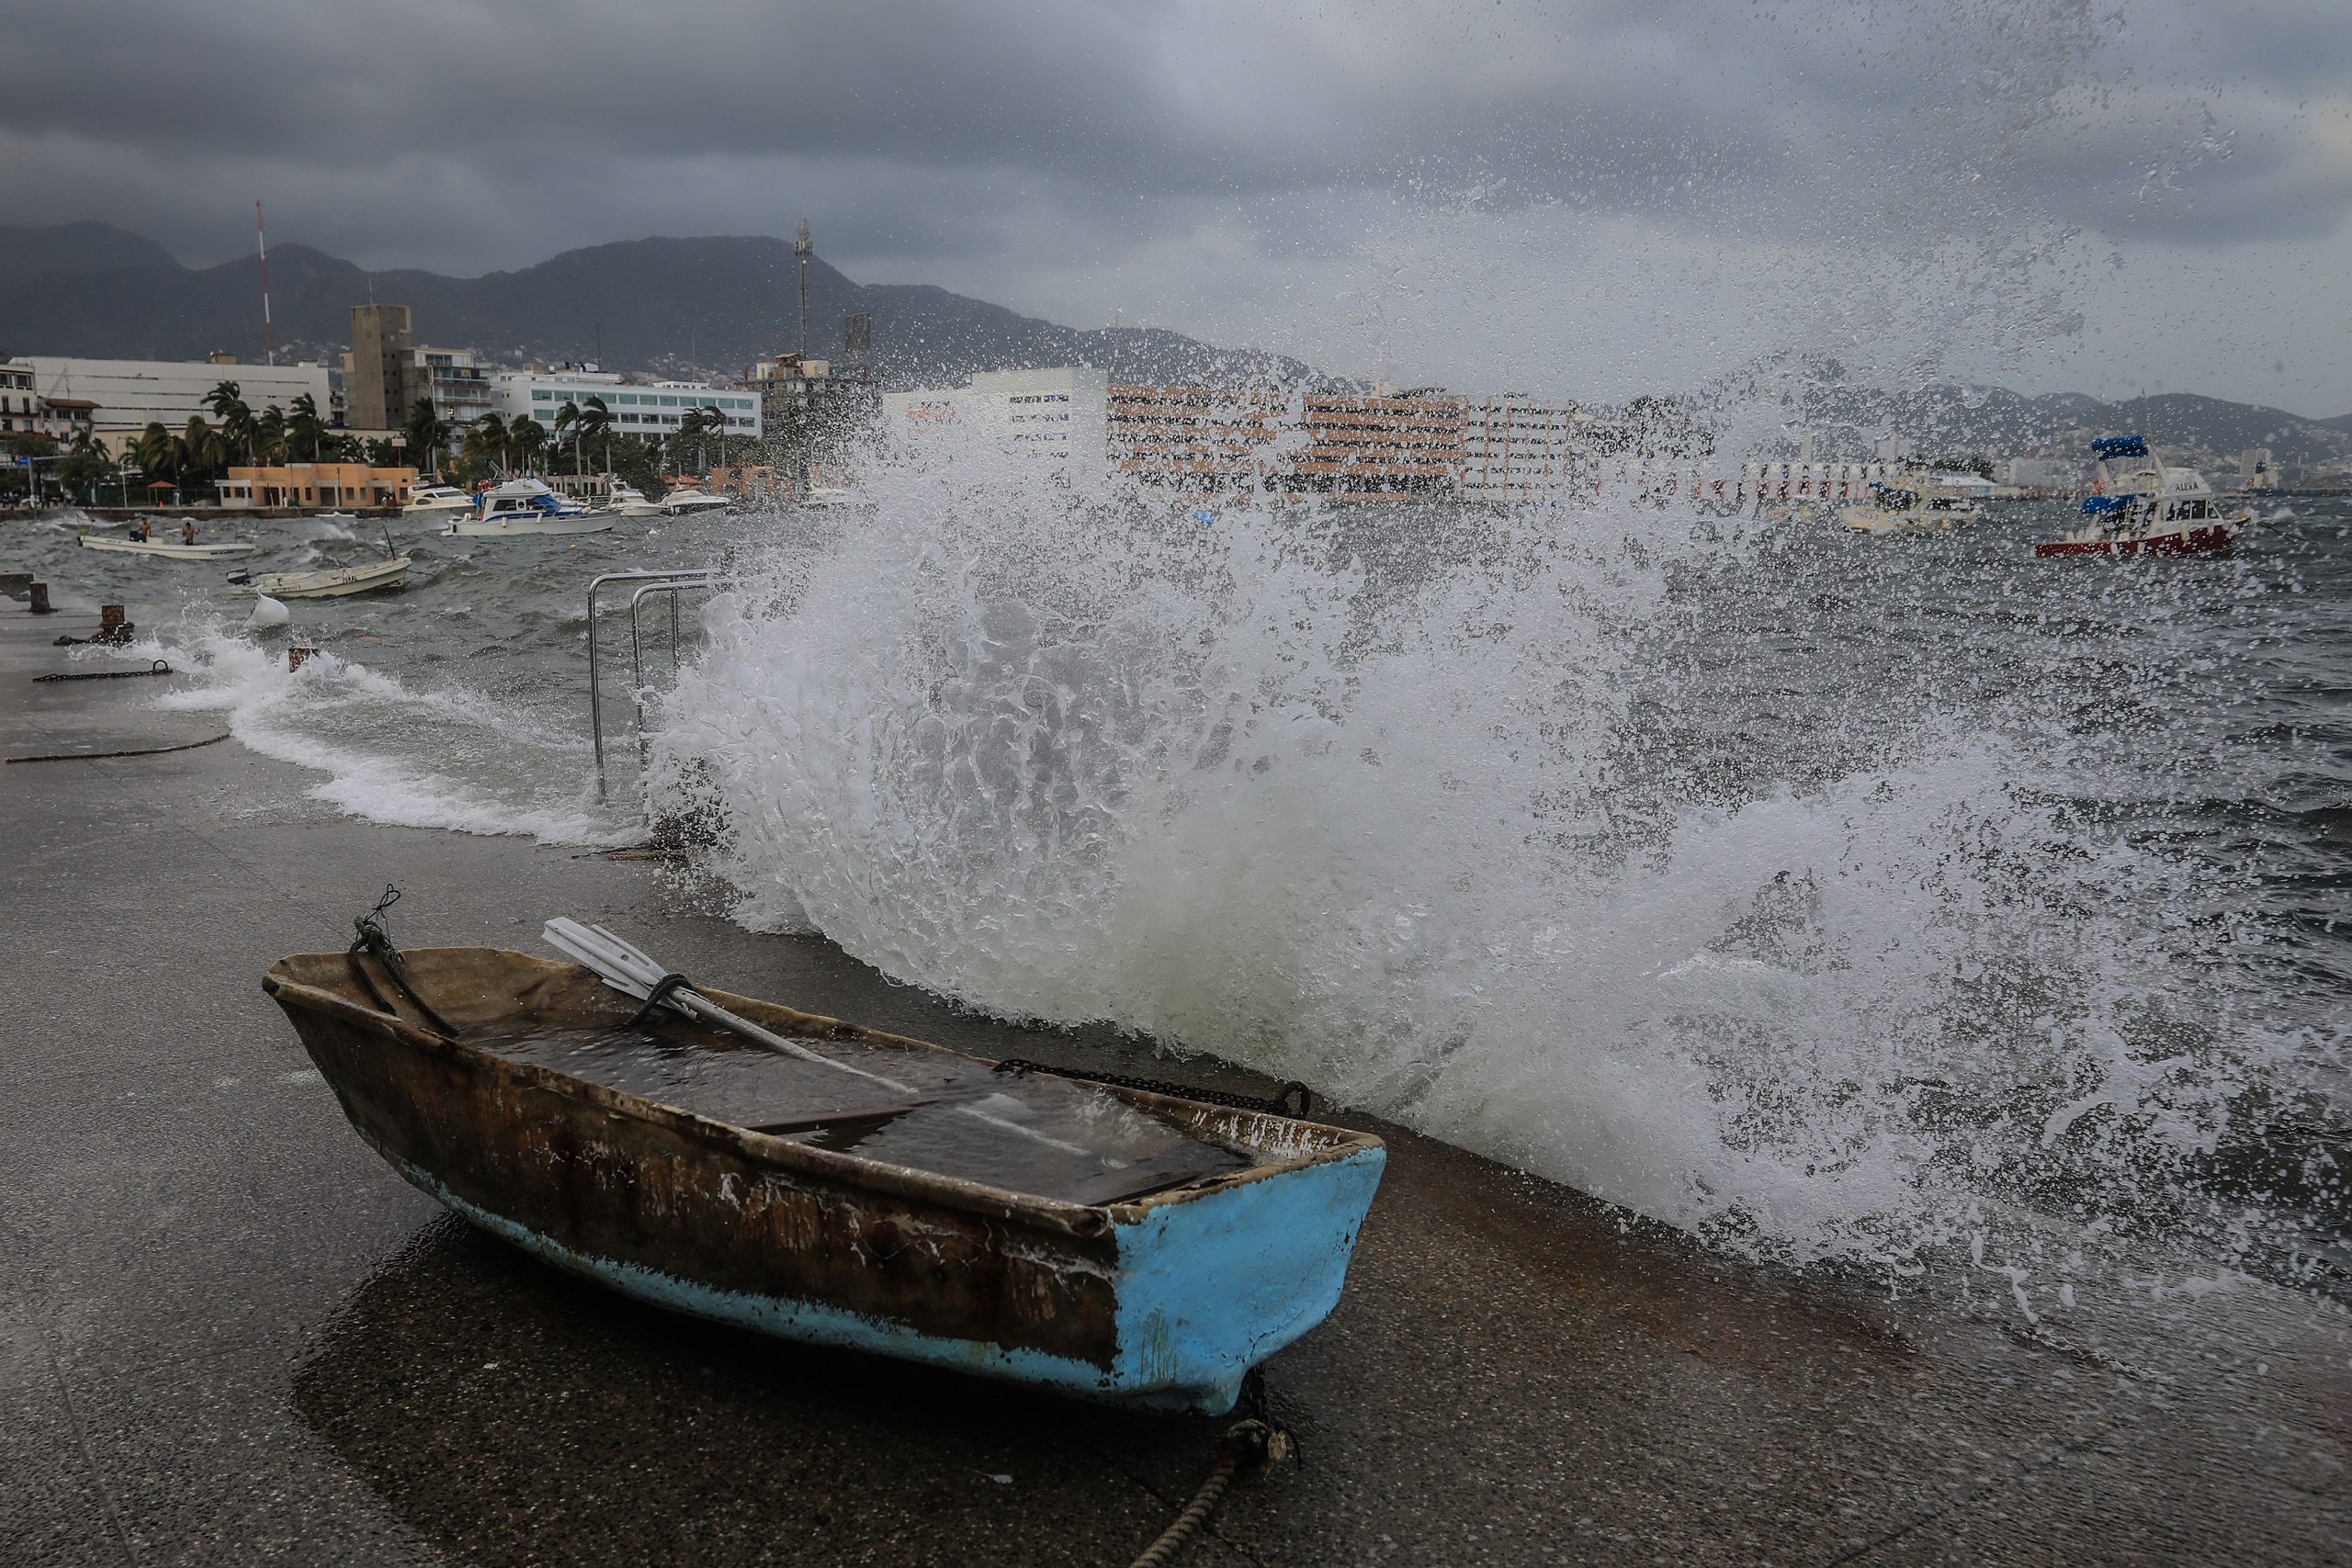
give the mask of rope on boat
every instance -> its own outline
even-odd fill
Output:
[[[230,739],[232,732],[225,731],[219,735],[201,740],[168,746],[96,752],[80,752],[7,757],[5,761],[8,764],[77,761],[87,761],[151,756],[203,748]]]
[[[1252,1368],[1244,1380],[1242,1402],[1245,1416],[1227,1430],[1221,1441],[1216,1467],[1175,1520],[1134,1562],[1131,1568],[1166,1568],[1201,1529],[1237,1477],[1255,1475],[1296,1454],[1295,1436],[1268,1413],[1261,1369]]]
[[[391,941],[384,919],[387,910],[402,897],[397,886],[388,885],[384,894],[368,912],[355,919],[356,936],[345,955],[352,974],[379,1010],[398,1020],[399,1010],[388,1001],[363,964],[363,954],[374,954],[384,968],[392,982],[443,1037],[453,1036],[457,1032],[414,988],[406,976],[404,957]]]
[[[174,672],[167,660],[156,659],[150,668],[73,672],[52,672],[32,677],[35,683],[45,683],[101,679],[113,679],[168,675]]]
[[[1310,1114],[1314,1101],[1308,1087],[1296,1079],[1286,1083],[1272,1097],[1260,1097],[1189,1086],[1179,1082],[1115,1074],[1093,1072],[1008,1057],[994,1064],[997,1072],[1040,1073],[1078,1081],[1134,1089],[1177,1098],[1290,1117],[1303,1117]]]

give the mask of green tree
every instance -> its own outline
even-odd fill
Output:
[[[327,430],[326,421],[321,416],[311,394],[306,392],[294,399],[285,418],[286,443],[296,460],[315,462],[320,460],[320,447]]]
[[[54,471],[59,481],[85,505],[95,505],[97,485],[116,476],[118,467],[103,444],[96,441],[86,428],[76,432],[71,448],[58,462]]]
[[[581,477],[582,466],[580,444],[577,427],[581,417],[581,410],[575,401],[566,400],[556,412],[553,423],[554,436],[559,445],[570,434],[574,450],[576,478]]]
[[[174,438],[176,450],[176,471],[183,484],[209,483],[227,465],[231,453],[222,431],[206,422],[200,415],[191,415],[182,432]]]
[[[219,423],[221,434],[232,452],[243,451],[248,462],[254,461],[255,424],[254,412],[242,398],[240,383],[223,379],[204,399],[204,405]]]
[[[180,469],[181,454],[173,434],[159,422],[152,422],[143,428],[132,449],[138,467],[147,479],[169,479],[176,482]]]
[[[577,434],[575,439],[592,445],[601,443],[604,455],[604,472],[613,472],[613,444],[615,430],[614,417],[601,397],[592,395],[581,408],[576,425]]]
[[[277,464],[287,461],[288,454],[288,435],[286,416],[276,403],[266,406],[256,418],[254,443],[256,463]]]
[[[438,468],[434,456],[450,438],[452,431],[447,423],[440,419],[430,398],[419,398],[409,409],[404,425],[408,454],[421,472]]]
[[[508,426],[508,437],[510,447],[516,455],[526,472],[534,468],[533,457],[545,446],[547,439],[546,430],[536,419],[525,414],[516,414]]]

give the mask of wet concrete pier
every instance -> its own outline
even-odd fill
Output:
[[[401,942],[536,946],[540,919],[560,911],[615,926],[712,983],[997,1055],[1113,1062],[1130,1046],[1000,1028],[888,984],[823,942],[752,936],[688,906],[650,864],[492,839],[364,825],[305,797],[309,775],[224,743],[153,756],[0,765],[0,1563],[502,1562],[1124,1563],[1159,1530],[1206,1471],[1222,1422],[1114,1413],[881,1361],[800,1349],[641,1308],[540,1266],[447,1218],[355,1138],[257,979],[281,953],[336,947],[387,881],[407,890],[392,926]],[[2066,1321],[2027,1325],[2000,1292],[1894,1300],[1883,1284],[1738,1265],[1568,1191],[1389,1127],[1393,1160],[1338,1314],[1269,1367],[1277,1412],[1301,1434],[1306,1462],[1233,1493],[1186,1563],[2320,1562],[2347,1560],[2352,1333],[2338,1307],[2255,1284],[2165,1295],[2120,1283]],[[150,706],[172,677],[34,685],[90,619],[0,601],[0,755],[119,752],[209,739],[224,722]]]

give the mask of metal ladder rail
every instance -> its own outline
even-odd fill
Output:
[[[671,647],[673,672],[680,666],[679,594],[691,590],[719,586],[721,579],[715,573],[696,577],[647,584],[636,590],[628,603],[632,648],[632,696],[640,772],[645,764],[646,748],[642,694],[645,687],[642,667],[643,650],[639,610],[648,596],[663,595],[669,597],[671,613]]]
[[[606,799],[606,776],[601,717],[601,670],[598,631],[598,602],[601,590],[609,582],[718,581],[718,575],[705,569],[665,569],[662,570],[634,570],[603,573],[592,579],[587,593],[590,701],[593,741],[599,802]]]

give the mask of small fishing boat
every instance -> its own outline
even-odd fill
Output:
[[[707,988],[629,986],[585,966],[476,947],[393,953],[389,946],[282,958],[264,978],[356,1131],[408,1180],[478,1226],[562,1269],[655,1304],[798,1341],[860,1349],[1132,1406],[1224,1412],[1250,1369],[1317,1324],[1333,1307],[1385,1157],[1377,1137],[1277,1114],[1015,1070],[926,1043]]]
[[[2228,549],[2253,520],[2249,510],[2229,513],[2199,471],[2167,466],[2139,434],[2096,439],[2091,446],[2097,463],[2093,494],[2084,499],[2081,509],[2088,523],[2059,539],[2037,543],[2033,553],[2038,559],[2083,556],[2189,556]]]
[[[237,558],[254,554],[258,547],[251,543],[186,544],[150,540],[107,538],[84,532],[77,538],[82,547],[99,551],[137,554],[187,560],[217,560]]]
[[[510,479],[481,492],[471,513],[456,518],[440,532],[443,536],[490,537],[532,535],[581,535],[608,531],[615,524],[612,513],[591,510],[578,501],[557,493],[542,481],[526,478]]]
[[[255,593],[276,599],[310,599],[345,597],[375,591],[404,588],[406,572],[412,563],[410,558],[397,555],[348,567],[307,571],[264,574],[250,583]]]

